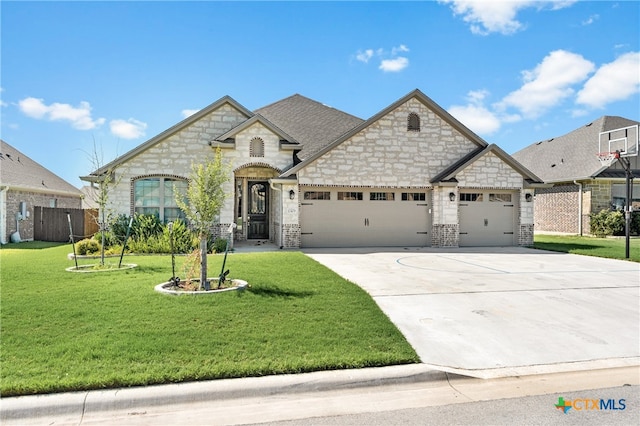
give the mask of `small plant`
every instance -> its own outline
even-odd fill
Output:
[[[85,239],[78,242],[75,246],[75,250],[77,255],[90,255],[95,254],[101,251],[101,247],[99,242],[93,239]]]

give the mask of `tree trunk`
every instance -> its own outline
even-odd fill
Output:
[[[200,282],[200,290],[205,289],[205,284],[207,280],[207,234],[200,234],[200,251],[201,259]]]

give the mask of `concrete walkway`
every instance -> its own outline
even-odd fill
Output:
[[[640,265],[636,263],[514,247],[504,248],[440,249],[305,249],[306,254],[366,290],[406,337],[425,364],[437,369],[475,377],[485,378],[640,365]]]

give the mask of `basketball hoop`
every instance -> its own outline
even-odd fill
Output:
[[[617,151],[615,152],[603,152],[596,154],[598,158],[598,159],[603,167],[610,167],[613,163],[616,160],[620,157],[620,153]]]

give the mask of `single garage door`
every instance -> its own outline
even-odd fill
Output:
[[[319,247],[426,246],[430,245],[431,213],[431,193],[425,189],[421,190],[394,190],[308,187],[302,189],[301,214],[301,247]]]
[[[460,246],[508,246],[517,245],[517,233],[515,232],[517,223],[517,192],[497,191],[460,191],[459,212]]]

